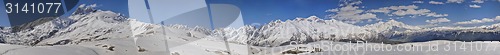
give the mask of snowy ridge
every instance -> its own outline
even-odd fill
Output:
[[[142,22],[135,19],[129,19],[130,26],[132,29],[133,36],[138,35],[142,35],[153,34],[148,32],[150,32],[158,30],[161,30],[158,28],[161,28],[161,25],[148,23]],[[172,28],[173,29],[178,29],[188,31],[193,31],[200,32],[206,35],[212,34],[209,32],[211,32],[210,30],[204,27],[197,26],[193,27],[188,27],[185,25],[175,24],[172,24],[164,26],[168,29]]]
[[[83,42],[89,42],[110,39],[137,37],[147,37],[148,35],[159,36],[164,36],[160,33],[162,32],[161,25],[146,23],[138,21],[133,19],[129,19],[122,16],[120,14],[109,11],[105,11],[97,10],[90,12],[86,12],[86,14],[77,15],[73,15],[69,18],[75,18],[75,23],[63,30],[64,32],[58,33],[55,34],[59,34],[47,40],[45,40],[41,43],[38,44],[41,45],[50,45],[71,44],[77,44]],[[200,39],[210,34],[210,30],[203,27],[199,27],[197,26],[192,28],[184,25],[172,24],[174,25],[169,25],[165,27],[168,32],[166,35],[171,39],[189,41]]]
[[[109,11],[94,10],[92,7],[82,7],[86,5],[82,5],[76,10],[85,10],[87,11],[82,11],[76,12],[72,15],[70,17],[66,18],[55,17],[55,19],[48,22],[43,23],[37,26],[32,27],[31,29],[27,29],[16,32],[7,31],[8,33],[0,35],[2,36],[4,41],[9,44],[28,45],[47,45],[77,43],[84,41],[99,40],[101,40],[111,38],[115,38],[109,36],[114,36],[127,37],[125,36],[119,36],[122,35],[126,35],[124,31],[129,29],[123,29],[128,27],[124,27],[124,26],[128,26],[128,23],[124,21],[127,19],[119,14]],[[102,36],[108,36],[106,37],[100,37]]]
[[[137,35],[142,33],[148,30],[154,29],[152,28],[156,25],[151,24],[138,21],[135,19],[131,19],[129,20],[132,31],[132,35]]]
[[[443,40],[462,41],[499,41],[500,39],[500,28],[497,27],[499,27],[498,24],[494,24],[489,26],[469,27],[441,27],[431,28],[421,29],[413,31],[408,31],[400,33],[396,33],[391,36],[391,39],[395,39],[399,41],[412,42],[421,42],[435,40]]]
[[[320,19],[315,16],[313,16],[306,18],[298,18],[294,20],[281,21],[279,20],[274,21],[257,29],[246,26],[238,29],[230,28],[219,29],[211,36],[220,37],[226,37],[228,41],[232,42],[241,43],[247,43],[258,46],[278,46],[287,45],[291,42],[298,43],[305,43],[314,42],[322,40],[338,41],[343,42],[355,41],[378,42],[382,42],[392,44],[402,43],[409,42],[430,41],[435,40],[444,40],[467,41],[489,41],[500,40],[499,35],[500,37],[500,24],[495,24],[490,26],[472,27],[444,27],[426,28],[422,28],[415,26],[411,26],[394,20],[390,20],[386,22],[381,22],[364,26],[358,26],[349,24],[334,20],[324,20]],[[245,37],[250,37],[248,39]]]
[[[249,41],[248,38],[253,36],[256,33],[254,33],[256,29],[254,28],[256,27],[251,26],[247,26],[249,25],[238,28],[228,28],[218,29],[214,30],[213,34],[210,37],[210,39],[213,39],[213,41],[224,40],[224,38],[227,38],[228,41],[233,43],[246,44],[246,41]]]
[[[399,31],[412,30],[421,29],[420,27],[412,26],[404,24],[404,23],[393,20],[390,20],[386,22],[379,22],[377,23],[364,26],[363,27],[371,30],[377,32],[384,32]]]
[[[56,45],[61,44],[76,44],[81,42],[101,40],[115,38],[121,38],[130,37],[130,30],[129,23],[125,20],[128,19],[120,15],[110,11],[102,11],[98,10],[92,13],[80,15],[76,15],[70,16],[70,19],[76,20],[74,21],[76,22],[64,29],[60,30],[54,36],[49,39],[45,40],[38,44],[44,45],[47,44],[51,45],[56,44]]]
[[[224,33],[226,34],[222,36],[231,37],[233,37],[228,40],[230,41],[235,40],[233,39],[241,40],[243,40],[239,38],[249,36],[251,37],[249,41],[249,43],[254,45],[261,46],[273,46],[288,45],[289,42],[304,43],[312,42],[321,40],[344,41],[372,41],[379,38],[376,34],[377,33],[372,33],[361,27],[349,24],[334,20],[322,20],[315,16],[310,16],[312,17],[304,18],[297,18],[294,20],[281,21],[279,20],[275,21],[261,27],[261,28],[253,30],[243,29],[236,29],[237,31],[230,30],[226,32],[230,32],[228,33]],[[239,41],[234,41],[237,42],[243,43],[245,42]],[[246,33],[239,33],[240,32],[248,32]],[[249,32],[255,32],[253,33],[247,33]],[[228,29],[227,27],[226,30]]]
[[[486,40],[500,40],[497,36],[499,36],[500,24],[494,24],[490,26],[472,27],[446,27],[422,28],[405,24],[394,20],[390,20],[386,22],[381,22],[364,26],[357,26],[332,19],[330,20],[324,20],[315,16],[311,16],[307,18],[297,18],[293,20],[288,20],[284,21],[278,20],[269,23],[259,28],[256,28],[252,26],[245,26],[238,28],[224,28],[213,30],[197,26],[192,28],[184,25],[174,24],[165,26],[165,32],[161,31],[162,29],[161,25],[141,22],[134,19],[129,19],[111,11],[105,11],[92,9],[92,6],[80,6],[77,11],[67,18],[57,18],[46,23],[36,26],[31,29],[23,30],[12,34],[9,27],[2,28],[0,35],[0,41],[8,44],[29,45],[54,45],[77,44],[84,42],[89,42],[110,39],[137,37],[160,36],[166,35],[169,40],[176,41],[180,43],[186,43],[207,37],[208,37],[214,41],[219,41],[225,38],[231,43],[248,44],[259,46],[278,46],[287,45],[292,42],[301,44],[325,40],[344,42],[355,41],[378,42],[410,42],[419,41],[442,40],[458,40],[463,41]]]
[[[135,37],[135,36],[142,37],[149,35],[160,36],[164,36],[159,32],[163,32],[160,25],[141,22],[134,19],[129,19],[121,15],[121,14],[110,11],[97,10],[93,9],[92,5],[88,6],[82,5],[77,9],[77,11],[70,16],[66,18],[56,18],[48,22],[35,26],[30,29],[22,30],[18,32],[12,32],[9,27],[3,28],[0,33],[0,42],[9,44],[24,45],[31,45],[29,46],[38,45],[55,45],[78,44],[84,42],[90,42],[103,40],[110,39],[115,39]],[[196,40],[211,34],[211,30],[204,28],[206,27],[201,27],[197,26],[192,28],[184,25],[172,24],[174,25],[169,25],[165,27],[168,33],[166,34],[169,38],[179,40],[189,41]]]
[[[370,31],[374,33],[380,33],[378,34],[385,37],[389,37],[395,33],[405,32],[406,31],[410,31],[422,29],[422,28],[414,26],[407,25],[401,22],[399,22],[395,20],[390,20],[386,22],[379,22],[377,23],[364,26],[362,27],[365,28]]]
[[[334,40],[338,41],[342,39],[346,39],[350,40],[359,39],[363,40],[368,38],[370,37],[359,37],[353,36],[351,35],[364,34],[371,34],[365,30],[362,30],[363,28],[345,23],[339,21],[333,20],[322,20],[315,16],[310,16],[312,17],[304,18],[298,18],[294,20],[288,20],[284,22],[278,21],[271,23],[268,25],[263,26],[258,32],[261,35],[258,35],[256,39],[252,39],[255,41],[259,41],[257,42],[253,42],[258,44],[259,45],[269,45],[271,46],[286,45],[286,42],[295,41],[297,41],[297,43],[304,43],[316,41],[321,40]]]
[[[13,29],[5,29],[1,32],[3,32],[1,36],[2,36],[5,43],[11,44],[28,45],[34,45],[42,40],[50,37],[54,35],[55,35],[56,32],[59,32],[57,31],[64,28],[68,25],[71,24],[71,21],[64,19],[57,18],[51,21],[46,22],[42,24],[29,29],[25,29],[14,33],[11,33],[14,31],[10,31]]]

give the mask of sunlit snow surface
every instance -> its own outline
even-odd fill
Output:
[[[440,49],[437,51],[356,51],[356,54],[369,55],[391,55],[395,54],[416,55],[470,55],[474,54],[493,55],[498,55],[499,48],[495,48],[500,44],[499,42],[455,42],[458,41],[474,41],[478,40],[482,41],[499,40],[499,36],[500,25],[498,24],[488,26],[474,27],[449,27],[423,28],[406,25],[400,22],[392,20],[387,22],[381,22],[365,26],[358,26],[345,23],[335,20],[322,20],[315,16],[304,18],[298,18],[293,20],[279,21],[275,21],[261,27],[257,28],[250,26],[245,26],[238,28],[224,28],[212,30],[202,27],[188,27],[184,25],[165,25],[163,30],[162,25],[150,24],[123,17],[116,13],[109,11],[87,9],[88,7],[75,13],[67,19],[61,18],[34,27],[34,29],[24,30],[20,32],[12,33],[6,28],[1,30],[0,36],[5,44],[0,44],[0,55],[161,55],[170,54],[174,55],[178,54],[183,55],[253,55],[274,54],[278,55],[295,54],[324,54],[329,55],[333,54],[346,55],[354,55],[354,51],[334,51],[332,45],[342,45],[346,44],[353,45],[374,45],[382,43],[388,43],[381,47],[367,47],[370,48],[379,48],[383,49],[396,46],[421,46],[424,50],[428,50],[434,48]],[[222,37],[228,38],[230,51],[227,51]],[[444,51],[445,47],[448,47],[455,51]],[[350,43],[357,42],[370,42],[365,44]],[[168,48],[165,45],[165,36],[168,43]],[[393,49],[404,48],[405,47],[397,47]],[[290,44],[290,43],[297,43],[300,45]],[[457,45],[459,46],[450,46],[450,44]],[[443,41],[445,40],[455,40],[453,41]],[[479,44],[483,45],[475,47]],[[166,52],[167,48],[170,52]]]

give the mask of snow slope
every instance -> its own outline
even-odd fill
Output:
[[[391,45],[391,44],[369,43],[350,43],[340,42],[322,41],[314,42],[306,44],[302,44],[276,47],[263,49],[264,51],[256,54],[265,55],[263,54],[284,55],[339,55],[473,55],[477,54],[486,55],[496,55],[500,54],[500,53],[497,52],[499,48],[498,46],[500,42],[496,41],[490,42],[492,41],[488,41],[466,42],[448,41],[440,40],[433,40],[435,41],[423,42],[413,43],[397,44]],[[297,52],[297,54],[293,54],[289,52],[292,51]]]
[[[93,7],[84,6],[80,6],[77,12],[67,18],[56,18],[56,19],[40,25],[33,27],[35,29],[29,29],[18,32],[12,32],[8,29],[2,29],[0,33],[1,40],[6,40],[6,44],[0,45],[0,51],[2,51],[1,55],[158,55],[171,54],[166,52],[166,47],[165,38],[166,36],[169,47],[174,49],[179,48],[191,48],[199,46],[204,46],[199,44],[193,45],[188,43],[201,42],[196,40],[203,40],[203,38],[209,35],[211,31],[202,27],[187,27],[184,25],[170,25],[164,26],[146,23],[126,18],[117,13],[106,11],[89,9]],[[189,54],[185,52],[181,52],[182,49],[178,49],[175,54]],[[220,48],[210,49],[213,50],[226,50],[220,46],[214,46]],[[205,52],[205,48],[193,49],[198,50]],[[222,43],[224,42],[207,41],[210,43]],[[221,52],[206,52],[216,54]],[[203,44],[207,46],[212,44]],[[202,41],[203,43],[207,43],[206,41]]]

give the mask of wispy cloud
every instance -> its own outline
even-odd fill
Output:
[[[484,3],[484,1],[482,0],[474,0],[471,2],[476,3]]]
[[[413,3],[424,3],[424,1],[413,1]]]
[[[446,18],[436,18],[438,19],[426,20],[427,23],[429,23],[433,24],[437,23],[450,22],[450,20]]]
[[[429,4],[445,4],[442,2],[434,1],[430,1]]]
[[[489,22],[500,21],[500,16],[496,16],[495,18],[485,18],[478,20],[479,19],[474,19],[469,21],[465,21],[454,23],[457,24],[476,24],[485,23]]]
[[[469,7],[474,8],[481,8],[481,6],[474,4],[473,5],[469,5]]]
[[[353,24],[356,23],[360,22],[364,20],[376,19],[378,17],[376,17],[377,15],[372,13],[364,12],[366,11],[358,8],[361,8],[355,5],[362,3],[360,1],[358,2],[349,3],[341,5],[341,8],[338,8],[327,10],[327,12],[333,12],[337,14],[334,14],[330,15],[330,18],[344,21],[345,22]]]
[[[394,6],[384,7],[377,9],[368,10],[368,12],[378,12],[385,13],[390,15],[403,16],[409,15],[416,16],[420,16],[424,15],[422,16],[433,17],[444,17],[449,15],[447,14],[438,14],[435,12],[430,11],[432,10],[426,9],[419,9],[418,6],[414,5],[409,5],[407,6]]]
[[[463,0],[447,0],[447,3],[463,3],[465,1]]]

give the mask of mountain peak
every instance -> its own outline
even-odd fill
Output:
[[[400,26],[407,25],[403,23],[395,20],[389,20],[386,22],[379,22],[374,24],[377,25],[382,25],[395,26]]]
[[[405,31],[411,29],[421,29],[420,27],[412,26],[408,25],[398,21],[394,20],[389,20],[386,22],[379,22],[377,23],[364,26],[364,28],[366,28],[377,32],[381,32],[394,31]]]
[[[403,23],[392,19],[386,22],[387,23],[392,23],[403,24]]]
[[[97,7],[96,6],[96,4],[88,5],[83,4],[79,6],[73,14],[73,15],[77,14],[76,15],[82,14],[86,14],[91,12],[95,12],[97,10],[93,8]]]
[[[298,18],[300,17],[293,19],[295,20],[291,20],[292,21],[307,21],[312,22],[321,21],[323,20],[316,16],[309,16],[311,17],[303,18]],[[286,21],[290,22],[291,21],[289,20]]]
[[[319,17],[315,16],[311,16],[306,19],[310,20],[319,20]]]

